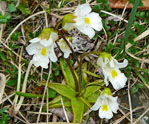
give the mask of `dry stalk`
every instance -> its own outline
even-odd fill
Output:
[[[25,93],[26,91],[27,82],[30,70],[33,63],[32,60],[31,60],[28,66],[25,77],[23,84],[22,91],[23,92]],[[25,97],[21,96],[19,101],[18,104],[19,105],[16,105],[15,109],[14,107],[14,112],[17,113],[18,112],[20,108],[22,103],[23,103],[24,98]]]
[[[50,76],[52,71],[52,62],[50,62],[50,65],[48,78],[46,82],[46,83],[43,95],[41,105],[37,119],[36,123],[38,124],[39,122],[40,117],[40,113],[41,113],[44,102],[44,98],[46,93],[49,81]]]
[[[0,73],[0,89],[1,87],[0,94],[0,103],[2,103],[2,100],[4,92],[6,82],[6,78],[4,74]]]

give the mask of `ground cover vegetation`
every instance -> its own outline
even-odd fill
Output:
[[[149,122],[149,70],[149,22],[149,14],[148,10],[141,10],[137,8],[144,8],[144,0],[133,0],[125,1],[124,7],[120,9],[112,8],[111,0],[53,0],[1,0],[0,3],[0,88],[0,124],[28,124],[65,123],[103,124],[148,124]]]

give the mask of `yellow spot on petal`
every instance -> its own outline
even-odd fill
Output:
[[[110,108],[106,105],[102,105],[101,109],[103,110],[101,111],[108,111],[109,109]]]
[[[86,24],[90,24],[90,20],[87,16],[86,18],[85,16],[84,21]]]
[[[118,76],[118,72],[116,70],[112,70],[111,72],[112,78],[114,78]]]
[[[40,51],[40,52],[42,56],[46,56],[47,52],[47,49],[46,48],[42,48]]]

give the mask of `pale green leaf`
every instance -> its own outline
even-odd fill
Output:
[[[62,69],[63,74],[67,84],[72,88],[75,89],[75,81],[72,73],[68,65],[64,59],[62,57],[60,60],[60,65]]]
[[[88,97],[87,96],[87,101],[90,103],[95,103],[100,94],[98,93],[100,92],[95,92],[95,93],[91,95]]]
[[[76,95],[76,93],[70,86],[57,83],[50,83],[49,82],[48,87],[54,90],[61,95],[66,97],[70,99],[73,99]],[[45,85],[45,82],[41,82],[42,85]]]
[[[83,94],[84,98],[86,98],[88,97],[100,89],[102,85],[103,87],[104,83],[105,82],[101,82],[101,80],[97,80],[97,81],[90,83],[89,84],[86,89],[84,89],[83,93],[84,91],[84,96]]]
[[[81,123],[83,119],[84,107],[84,103],[78,98],[74,98],[76,99],[71,100],[71,104],[73,113],[73,122],[76,123]]]
[[[82,97],[80,97],[80,100],[90,108],[91,106],[88,100]]]
[[[83,70],[83,72],[88,73],[86,74],[90,75],[94,77],[101,78],[100,76],[96,74],[86,70]]]
[[[49,107],[49,108],[62,107],[61,99],[63,99],[64,105],[66,107],[70,107],[71,105],[71,103],[69,99],[65,97],[59,96],[56,97],[48,103]]]

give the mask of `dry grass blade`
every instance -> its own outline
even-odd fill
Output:
[[[122,122],[128,115],[129,117],[130,112],[129,112],[123,116],[115,121],[113,124],[120,124],[120,122]],[[141,107],[138,107],[132,110],[132,112],[134,112],[140,109],[144,108],[144,106],[139,106]]]
[[[0,104],[2,101],[2,99],[4,92],[6,82],[6,78],[4,74],[0,73],[0,89],[1,87],[0,94]]]
[[[27,69],[24,81],[23,83],[22,92],[26,92],[27,82],[30,70],[32,65],[32,61],[30,61],[30,62]],[[19,110],[21,106],[22,102],[23,103],[24,98],[25,97],[21,96],[19,101],[18,104],[20,105],[15,106],[17,107],[13,109],[15,110],[14,113],[15,115]]]
[[[41,11],[39,12],[38,12],[28,17],[19,23],[12,31],[7,38],[5,42],[7,43],[9,39],[16,30],[24,23],[33,17],[41,14],[45,13],[45,11]]]
[[[149,29],[148,29],[142,33],[137,37],[134,39],[134,42],[136,42],[144,38],[149,35]],[[133,44],[128,43],[126,46],[126,50],[130,48],[132,45]]]

